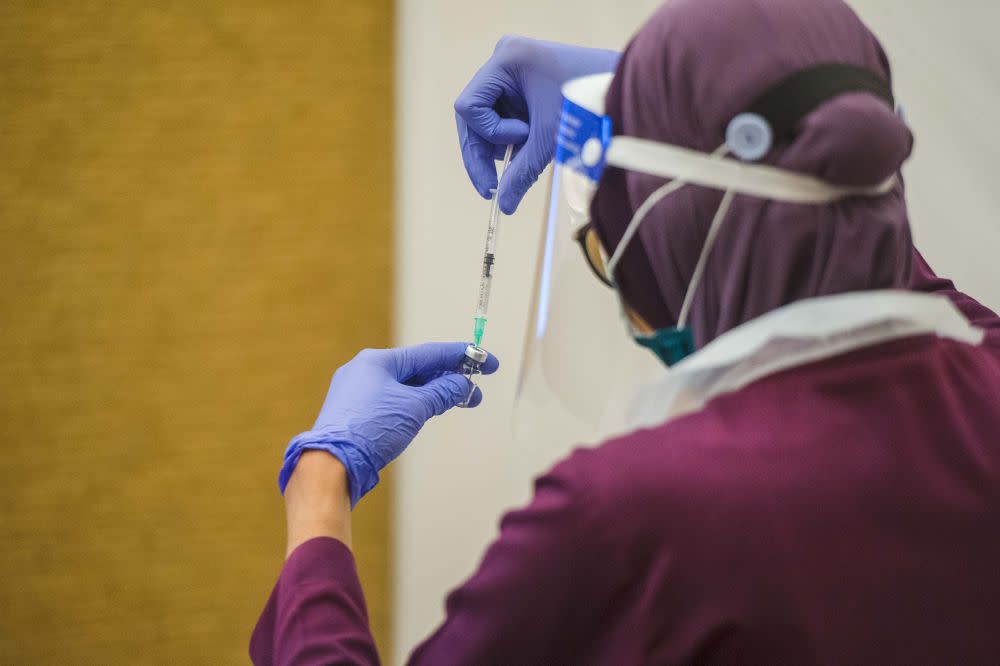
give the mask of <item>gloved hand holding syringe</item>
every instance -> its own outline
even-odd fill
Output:
[[[485,330],[495,261],[499,221],[501,214],[499,206],[499,191],[512,156],[514,144],[508,144],[498,178],[497,188],[492,191],[490,211],[481,276],[474,318],[474,343],[468,347],[460,370],[470,381],[469,397],[458,406],[463,407],[467,406],[475,391],[475,376],[480,374],[480,369],[489,354],[480,347]]]

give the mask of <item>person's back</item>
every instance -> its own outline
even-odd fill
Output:
[[[601,663],[1000,663],[1000,645],[995,636],[1000,590],[1000,357],[995,347],[970,345],[927,335],[893,341],[765,378],[738,392],[718,397],[697,413],[574,455],[560,472],[588,482],[596,560],[606,563],[592,603],[606,603],[593,647],[582,647],[581,661]],[[621,654],[622,646],[632,644],[633,654]]]
[[[499,535],[475,575],[448,597],[446,622],[412,655],[412,663],[1000,663],[1000,646],[995,630],[1000,587],[1000,358],[1000,318],[941,279],[915,253],[910,288],[900,300],[923,309],[926,329],[752,378],[739,389],[711,394],[700,409],[574,453],[538,481],[532,503],[504,517]],[[922,314],[890,320],[897,330],[918,330]],[[712,344],[737,345],[748,329],[741,326]],[[820,315],[830,299],[815,299],[796,306]],[[891,304],[891,293],[864,296]],[[873,327],[863,326],[857,339],[865,340]]]
[[[881,198],[850,197],[816,207],[741,191],[738,180],[714,183],[657,199],[664,182],[639,168],[605,170],[589,211],[605,254],[621,257],[612,280],[621,301],[656,333],[687,325],[699,350],[671,370],[658,393],[651,389],[649,427],[571,457],[554,471],[573,496],[585,495],[593,544],[579,550],[604,572],[589,583],[603,623],[582,659],[596,663],[1000,663],[1000,645],[995,634],[1000,578],[1000,323],[995,315],[934,276],[912,245],[903,186],[897,180]],[[735,152],[727,127],[767,107],[770,96],[823,67],[849,63],[891,86],[889,61],[876,37],[841,0],[762,1],[682,0],[665,4],[629,44],[605,93],[603,111],[617,136],[701,152]],[[761,164],[843,186],[875,186],[896,175],[911,152],[913,137],[888,96],[843,90],[811,108],[800,98],[782,103],[811,109],[760,156],[739,155],[745,175]]]

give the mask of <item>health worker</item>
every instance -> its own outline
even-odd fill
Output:
[[[502,209],[509,214],[551,161],[555,161],[526,371],[560,396],[585,398],[560,373],[559,347],[580,327],[564,317],[606,321],[623,343],[659,369],[658,378],[630,401],[628,423],[612,437],[569,453],[538,479],[531,503],[506,515],[477,572],[447,597],[445,621],[410,657],[419,664],[998,664],[1000,655],[1000,318],[933,272],[912,243],[900,170],[914,142],[895,100],[888,58],[876,38],[842,0],[674,0],[661,6],[620,54],[516,37],[504,38],[455,103],[463,160],[474,185],[485,196],[497,185],[494,160],[510,142],[518,148],[500,193]],[[279,477],[288,512],[288,558],[253,635],[250,653],[257,664],[377,663],[350,545],[350,509],[377,483],[379,470],[403,452],[425,422],[464,400],[469,381],[456,373],[466,345],[459,343],[363,352],[337,372],[314,428],[292,439]],[[628,352],[611,346],[588,350],[596,364],[623,365]]]

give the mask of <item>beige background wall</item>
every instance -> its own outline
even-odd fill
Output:
[[[244,663],[249,634],[281,565],[284,549],[283,513],[274,478],[289,436],[312,425],[333,369],[363,347],[390,342],[393,10],[389,0],[325,2],[9,2],[0,3],[0,569],[0,663]],[[355,537],[376,631],[384,649],[388,647],[387,483],[357,511]]]
[[[510,33],[620,49],[658,0],[518,0],[479,6],[460,0],[399,0],[397,189],[398,211],[396,301],[396,337],[399,342],[468,338],[487,209],[468,183],[459,156],[450,104],[502,35]],[[445,593],[471,573],[495,532],[500,512],[529,496],[531,468],[538,463],[529,443],[516,443],[511,432],[511,414],[542,216],[544,187],[530,192],[516,215],[502,225],[486,345],[501,358],[501,372],[483,381],[485,400],[482,407],[433,421],[399,463],[396,503],[396,589],[397,662],[441,620]],[[1000,161],[1000,138],[994,130],[1000,102],[1000,42],[996,37],[1000,4],[992,0],[943,3],[938,0],[856,0],[851,3],[883,39],[895,68],[897,96],[906,106],[918,143],[906,173],[913,228],[919,246],[937,269],[994,308],[1000,307],[995,255],[1000,247],[1000,190],[996,183],[996,166]]]
[[[634,28],[660,3],[656,0],[510,0],[501,4],[476,5],[460,0],[398,0],[396,213],[395,337],[398,344],[432,340],[467,340],[470,336],[489,206],[471,187],[460,160],[452,103],[502,35],[510,33],[611,48],[622,48]],[[427,635],[443,617],[445,593],[471,573],[496,530],[499,513],[529,496],[530,478],[524,471],[534,466],[531,454],[512,440],[511,415],[543,212],[544,185],[529,192],[516,215],[501,221],[488,328],[484,344],[501,359],[500,373],[483,380],[485,401],[477,410],[457,410],[430,422],[397,465],[395,528],[395,663],[402,663],[414,644]]]

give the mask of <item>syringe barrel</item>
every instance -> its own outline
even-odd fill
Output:
[[[485,245],[484,254],[488,255],[495,254],[497,245],[499,225],[499,220],[498,219],[491,218],[488,228]]]
[[[485,273],[485,266],[484,269],[484,274],[481,280],[477,302],[476,315],[486,315],[488,307],[491,289],[492,275],[487,276]]]
[[[486,317],[490,296],[491,286],[494,271],[500,216],[498,191],[494,189],[493,193],[484,252],[483,264],[476,311],[477,316]],[[508,145],[498,179],[498,189],[502,182],[512,155],[513,145]]]

